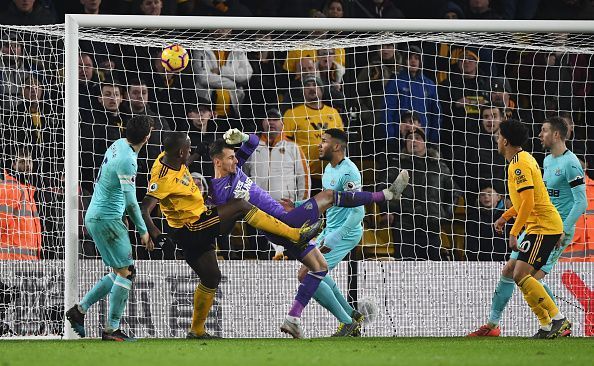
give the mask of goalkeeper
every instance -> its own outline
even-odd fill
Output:
[[[287,212],[282,204],[273,199],[269,194],[252,182],[250,178],[242,171],[241,167],[254,151],[258,145],[259,138],[255,135],[247,135],[236,129],[231,129],[224,134],[224,140],[217,140],[211,144],[209,151],[215,170],[215,176],[211,182],[213,203],[217,205],[222,204],[236,198],[242,198],[276,218],[291,226],[317,221],[320,215],[332,206],[347,207],[356,207],[375,202],[398,199],[408,183],[408,172],[403,170],[389,188],[376,192],[365,192],[325,190],[306,201],[294,209]],[[313,244],[298,246],[274,235],[267,234],[268,240],[282,245],[307,267],[300,285],[292,307],[281,327],[281,331],[289,334],[295,338],[303,338],[300,318],[303,310],[326,275],[328,270],[327,264],[321,253],[331,251],[332,240],[318,248]],[[232,145],[242,143],[236,154]]]

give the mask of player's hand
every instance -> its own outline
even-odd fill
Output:
[[[226,143],[232,145],[233,145],[245,142],[249,139],[249,135],[246,134],[235,128],[229,130],[224,133],[223,137]]]
[[[149,251],[153,251],[154,249],[154,244],[148,232],[146,232],[146,233],[140,236],[142,245]]]
[[[565,234],[566,233],[562,232],[558,240],[555,244],[555,248],[558,249],[562,246],[565,235]]]
[[[292,211],[295,207],[295,205],[293,201],[287,198],[281,198],[279,202],[280,202],[281,206],[288,212]]]
[[[239,191],[234,191],[234,198],[241,199],[242,199],[249,202],[250,198],[250,194],[249,191],[245,190],[237,190]]]
[[[514,251],[518,251],[518,246],[517,237],[513,235],[510,235],[509,242],[509,248],[510,248]]]
[[[494,229],[497,233],[502,234],[504,229],[505,225],[507,222],[503,216],[502,216],[494,222],[493,227],[494,225]]]
[[[158,235],[158,236],[156,239],[156,245],[161,248],[168,246],[173,246],[174,244],[173,240],[170,238],[169,237],[167,234],[162,233]]]

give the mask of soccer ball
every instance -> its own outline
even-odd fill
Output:
[[[167,72],[180,72],[186,68],[189,62],[189,56],[185,48],[178,44],[174,44],[167,47],[162,51],[161,56],[161,63],[164,68]]]
[[[372,323],[377,317],[378,313],[378,305],[373,299],[369,298],[364,298],[358,301],[358,310],[364,317],[363,323],[368,324]]]

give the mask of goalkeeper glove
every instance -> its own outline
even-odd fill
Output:
[[[232,145],[238,144],[241,143],[248,141],[249,137],[249,135],[242,132],[235,128],[229,130],[224,133],[223,137],[226,143]]]
[[[163,234],[159,234],[155,241],[155,245],[158,247],[162,248],[166,246],[173,246],[174,244],[173,240],[166,234],[162,233]]]

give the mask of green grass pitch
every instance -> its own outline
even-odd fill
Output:
[[[206,341],[178,339],[141,339],[136,342],[118,343],[103,342],[97,340],[57,341],[29,340],[0,341],[0,366],[32,365],[36,366],[71,365],[89,366],[100,365],[161,365],[165,366],[198,365],[210,366],[239,365],[243,366],[264,365],[342,366],[347,365],[369,366],[374,365],[482,365],[513,365],[554,366],[594,365],[594,339],[584,338],[571,338],[551,340],[534,340],[518,338],[477,339],[457,338],[320,338],[303,340],[283,339],[227,339]]]

